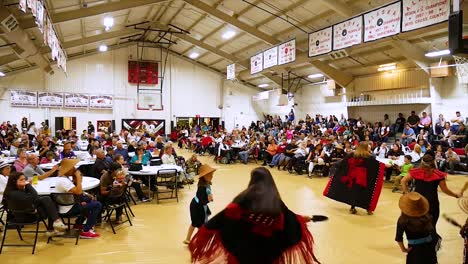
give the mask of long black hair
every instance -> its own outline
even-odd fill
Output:
[[[3,203],[6,205],[5,203],[7,199],[10,192],[16,190],[18,190],[17,183],[18,179],[22,176],[24,176],[24,174],[20,172],[13,172],[9,175],[7,184],[4,191],[3,199]]]
[[[263,167],[259,167],[251,171],[251,178],[247,189],[240,193],[234,200],[234,202],[239,204],[246,209],[254,213],[261,213],[273,215],[281,215],[283,203],[273,178],[269,170]]]

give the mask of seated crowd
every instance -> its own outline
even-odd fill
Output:
[[[460,155],[466,156],[467,138],[468,134],[459,111],[449,123],[440,115],[435,125],[427,113],[423,112],[420,118],[414,111],[406,119],[401,112],[393,124],[386,113],[382,122],[366,123],[362,119],[346,118],[342,114],[340,119],[332,115],[326,118],[317,114],[314,119],[307,115],[305,119],[294,121],[294,114],[287,116],[283,120],[278,116],[266,115],[262,121],[252,122],[249,127],[236,128],[231,132],[218,128],[212,128],[206,124],[200,126],[196,125],[193,129],[183,128],[171,133],[171,140],[178,141],[179,147],[184,147],[200,154],[210,154],[215,156],[215,160],[226,164],[238,161],[246,164],[250,159],[263,161],[263,165],[267,165],[281,169],[301,173],[306,172],[310,176],[317,172],[327,177],[332,172],[334,163],[353,151],[359,142],[366,141],[376,158],[395,160],[402,160],[399,164],[387,164],[386,181],[390,180],[393,173],[400,175],[404,174],[405,155],[409,155],[411,163],[417,165],[424,153],[433,153],[436,157],[439,169],[451,173],[457,170],[466,170],[466,166],[461,165]]]
[[[119,135],[85,130],[79,138],[74,131],[60,131],[59,137],[52,137],[48,131],[43,129],[31,129],[35,134],[29,134],[27,130],[19,131],[15,126],[5,122],[1,127],[0,148],[2,152],[0,162],[0,210],[20,204],[28,210],[37,211],[42,219],[48,219],[47,236],[60,236],[66,228],[59,215],[79,215],[73,228],[80,230],[80,238],[96,238],[100,236],[95,230],[95,225],[102,222],[106,216],[105,208],[109,205],[122,203],[123,199],[132,199],[135,194],[142,203],[150,200],[143,190],[143,183],[153,191],[157,189],[154,180],[150,181],[148,177],[134,178],[129,175],[128,170],[141,170],[142,166],[166,164],[180,165],[184,169],[179,175],[177,188],[183,188],[183,184],[191,184],[198,168],[201,164],[194,153],[186,162],[182,156],[178,156],[170,141],[164,142],[162,137],[149,134],[145,131],[123,130]],[[69,194],[68,198],[55,195],[39,195],[34,186],[34,182],[45,180],[50,177],[57,177],[55,189],[57,193]],[[99,187],[86,193],[82,187],[83,176],[98,178],[100,182]],[[33,221],[32,214],[21,216],[10,213],[6,216],[19,221]],[[122,224],[123,207],[116,207],[115,224]],[[83,165],[78,165],[79,160],[88,161]],[[133,188],[134,192],[126,192],[127,187]],[[48,170],[44,169],[43,164],[49,164]]]
[[[301,174],[328,176],[334,173],[335,164],[348,154],[352,153],[360,142],[366,141],[375,157],[386,162],[385,178],[387,182],[395,175],[393,191],[399,191],[401,180],[413,166],[418,166],[422,156],[427,153],[434,155],[438,168],[452,173],[456,170],[466,170],[461,161],[461,155],[465,156],[468,150],[465,123],[459,112],[448,122],[441,114],[435,124],[424,111],[420,117],[413,112],[406,120],[401,113],[393,124],[386,114],[383,120],[374,124],[365,122],[361,119],[330,116],[326,118],[320,115],[313,117],[307,115],[304,119],[296,120],[292,112],[282,120],[279,116],[266,115],[262,121],[252,122],[249,127],[237,128],[230,132],[220,127],[211,127],[207,124],[190,128],[175,129],[168,138],[148,132],[145,128],[128,130],[123,129],[118,133],[95,131],[92,124],[78,136],[75,131],[58,131],[53,138],[44,122],[38,130],[32,122],[20,130],[16,125],[5,121],[0,127],[0,151],[15,159],[12,165],[2,157],[0,164],[0,199],[5,207],[26,199],[44,219],[48,219],[48,236],[61,235],[65,226],[58,215],[67,213],[79,215],[75,226],[80,230],[82,238],[96,238],[95,225],[101,222],[106,205],[122,202],[127,187],[131,187],[140,201],[145,202],[149,199],[142,190],[144,185],[154,192],[159,187],[146,176],[140,179],[129,177],[128,170],[140,171],[145,165],[173,164],[181,166],[184,170],[179,174],[177,188],[183,188],[183,184],[192,183],[200,164],[195,153],[187,160],[177,154],[172,142],[177,142],[178,146],[202,155],[209,154],[214,156],[215,161],[227,164],[237,162],[247,164],[249,160],[262,161],[263,165]],[[58,176],[56,189],[59,193],[70,194],[73,200],[69,206],[57,205],[55,200],[38,194],[29,182]],[[83,175],[100,179],[100,186],[95,194],[83,192],[82,183]],[[76,169],[79,157],[84,153],[94,162]],[[122,208],[117,208],[115,222],[122,223]],[[39,164],[53,164],[47,172]]]

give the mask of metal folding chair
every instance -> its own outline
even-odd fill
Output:
[[[114,234],[116,234],[114,225],[111,220],[112,213],[117,209],[119,208],[123,208],[123,210],[127,218],[126,220],[122,222],[122,224],[128,222],[129,222],[130,226],[133,226],[131,219],[128,213],[127,206],[128,208],[128,203],[125,196],[128,188],[128,184],[119,196],[109,197],[107,197],[114,200],[118,200],[118,202],[112,203],[108,202],[104,202],[103,205],[103,209],[106,213],[104,220],[108,222],[110,222],[109,223]]]
[[[53,193],[51,196],[52,200],[59,206],[72,206],[75,204],[74,199],[74,195],[70,193]],[[72,231],[71,224],[71,218],[77,218],[83,215],[80,213],[65,213],[63,214],[59,213],[59,216],[65,224],[65,222],[67,223],[67,231],[70,232]],[[80,237],[80,235],[82,228],[80,227],[75,233],[75,245],[77,245]],[[50,237],[47,242],[48,244],[53,239]],[[67,219],[67,221],[63,221],[65,220],[63,219]]]
[[[36,248],[38,233],[43,233],[46,231],[39,231],[39,223],[42,221],[47,228],[47,225],[37,211],[30,209],[24,210],[24,206],[23,208],[13,208],[8,210],[7,215],[7,219],[5,224],[1,247],[0,248],[0,255],[2,252],[4,247],[32,247],[32,254],[34,254]],[[33,244],[4,244],[7,236],[7,231],[12,229],[16,229],[20,239],[24,241],[22,233],[34,233],[35,235]],[[35,226],[35,230],[31,231],[27,231],[21,230],[26,226]],[[11,207],[15,207],[14,205]]]
[[[174,199],[178,200],[178,184],[177,179],[178,173],[176,169],[163,169],[159,170],[156,176],[156,185],[158,186],[157,190],[153,193],[153,197],[154,199],[154,194],[156,194],[157,203],[159,203],[159,200]],[[172,194],[168,197],[166,197],[160,198],[160,194],[164,194],[165,193],[169,193]],[[166,187],[165,191],[158,187]]]

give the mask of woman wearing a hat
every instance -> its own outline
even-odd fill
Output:
[[[429,211],[429,201],[423,196],[416,192],[403,195],[400,199],[399,204],[402,213],[398,220],[395,240],[399,245],[402,252],[407,253],[406,262],[408,264],[437,264],[437,256],[435,244],[437,243],[437,240],[434,228],[432,224],[431,217],[428,213]],[[408,247],[405,247],[403,240],[403,234],[405,233],[408,241]]]
[[[199,228],[206,223],[211,212],[208,206],[208,203],[213,201],[213,196],[211,188],[211,183],[215,169],[206,164],[199,166],[198,175],[193,178],[196,180],[198,179],[198,186],[197,190],[196,195],[192,200],[190,206],[190,213],[191,221],[186,238],[183,242],[186,244],[189,244],[193,233],[195,228]]]
[[[414,178],[415,190],[427,199],[429,203],[429,213],[432,217],[432,223],[435,229],[440,214],[438,194],[438,187],[440,187],[443,192],[452,197],[458,198],[460,195],[455,193],[448,188],[446,182],[446,176],[447,174],[436,169],[436,164],[432,155],[427,154],[423,156],[420,168],[413,169],[405,176],[401,182],[404,193],[408,193],[409,191],[408,185]]]
[[[251,172],[251,178],[247,189],[242,192],[222,211],[215,216],[202,227],[189,244],[193,263],[224,263],[228,264],[243,263],[267,264],[272,263],[282,264],[305,263],[309,264],[318,263],[313,251],[313,238],[306,226],[306,222],[311,221],[310,217],[298,215],[289,210],[283,202],[270,172],[265,167],[258,167]]]

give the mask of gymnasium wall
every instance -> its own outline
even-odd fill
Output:
[[[127,78],[127,63],[129,57],[136,58],[136,46],[132,46],[121,49],[98,54],[70,61],[68,65],[67,77],[61,70],[55,68],[55,75],[45,75],[41,70],[34,70],[0,78],[0,103],[0,121],[9,120],[14,123],[19,123],[23,116],[28,117],[28,120],[39,122],[49,118],[51,122],[51,128],[54,129],[53,119],[58,116],[77,116],[77,127],[79,131],[84,130],[88,120],[96,124],[96,120],[116,120],[116,127],[119,131],[122,118],[139,118],[162,119],[166,120],[166,132],[170,133],[170,122],[178,116],[182,117],[198,115],[208,117],[221,117],[222,111],[218,108],[223,98],[223,83],[224,77],[220,74],[201,67],[175,56],[169,56],[163,91],[163,111],[145,111],[137,110],[137,97],[136,86],[128,83]],[[114,110],[73,109],[63,108],[33,108],[11,107],[9,100],[9,89],[15,90],[19,89],[39,91],[109,94],[114,96]],[[144,54],[143,59],[153,60],[158,59],[154,51],[150,50]]]
[[[328,89],[327,85],[305,85],[296,93],[295,98],[298,105],[297,107],[300,114],[300,118],[305,118],[306,113],[314,117],[317,113],[325,116],[334,115],[340,118],[342,113],[346,118],[348,114],[346,106],[342,101],[342,96],[334,96],[334,92]]]
[[[399,111],[407,115],[412,110],[419,112],[425,111],[432,113],[434,118],[441,112],[446,118],[453,118],[458,109],[464,117],[468,116],[468,87],[459,84],[456,77],[425,79],[420,70],[413,74],[416,78],[411,81],[410,71],[400,76],[390,76],[383,74],[372,76],[363,76],[356,79],[357,86],[345,95],[335,96],[334,91],[328,89],[326,85],[308,85],[301,88],[287,106],[278,106],[278,94],[274,91],[270,92],[269,100],[255,101],[251,98],[258,93],[258,89],[225,80],[224,75],[207,69],[176,56],[169,56],[163,91],[163,111],[147,111],[137,110],[137,94],[135,85],[130,85],[127,80],[127,61],[131,58],[135,59],[137,54],[135,45],[120,49],[73,60],[68,63],[68,77],[61,70],[55,69],[55,75],[45,75],[41,70],[34,70],[0,78],[0,121],[9,120],[14,123],[19,123],[22,117],[26,116],[31,121],[40,122],[45,119],[49,119],[54,130],[53,120],[59,116],[77,116],[78,131],[85,129],[88,120],[96,124],[96,120],[116,120],[116,129],[120,130],[122,118],[161,119],[166,120],[166,133],[170,133],[170,121],[178,117],[185,117],[198,115],[209,117],[221,117],[229,130],[236,127],[248,126],[251,121],[262,119],[263,113],[287,115],[295,103],[294,109],[297,118],[304,118],[307,113],[313,116],[317,114],[328,115],[362,116],[364,120],[373,122],[382,120],[384,113],[388,113],[393,121]],[[9,89],[19,89],[41,91],[109,94],[114,96],[114,110],[73,109],[63,108],[32,108],[10,107]],[[352,107],[346,101],[346,97],[352,94],[366,93],[383,100],[392,94],[412,93],[411,87],[421,90],[423,96],[430,100],[425,104],[375,105]],[[158,59],[154,51],[145,51],[143,59],[153,60]],[[384,94],[381,99],[377,94]]]

